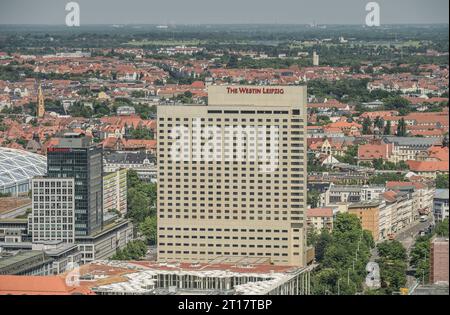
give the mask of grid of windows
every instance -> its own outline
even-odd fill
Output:
[[[268,258],[275,264],[292,265],[303,265],[305,241],[304,229],[306,202],[306,167],[305,118],[300,111],[287,106],[265,107],[226,108],[203,106],[162,106],[158,112],[158,261],[191,261],[206,262],[221,256],[251,256]],[[275,143],[269,134],[250,132],[262,127],[269,131],[272,126],[279,132],[276,143],[277,165],[268,172],[262,167],[266,163],[260,159],[261,154]],[[211,150],[204,150],[199,160],[195,148],[199,138],[195,136],[197,126],[220,133],[220,137],[212,137],[210,132],[199,141],[203,144],[208,140],[212,143]],[[244,137],[245,147],[238,148],[228,144],[236,139],[236,135],[229,132],[229,127],[248,128]],[[173,147],[175,142],[180,146],[175,158]],[[183,127],[186,132],[174,134],[174,129]],[[239,150],[243,150],[245,158],[241,158]],[[265,143],[266,147],[254,144]]]
[[[32,211],[31,220],[32,242],[43,241],[61,240],[68,243],[73,243],[75,235],[75,210],[74,179],[36,178],[32,180]]]
[[[83,236],[90,235],[91,233],[101,229],[103,219],[102,170],[102,147],[91,146],[86,148],[67,148],[66,151],[54,151],[48,152],[47,159],[48,172],[47,175],[52,178],[74,178],[75,182],[75,232],[77,236]]]

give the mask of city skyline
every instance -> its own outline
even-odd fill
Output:
[[[212,310],[221,306],[208,300],[219,295],[238,296],[226,309],[268,310],[275,295],[449,295],[449,86],[448,3],[443,1],[292,0],[268,1],[161,0],[97,1],[44,0],[30,2],[0,0],[0,295],[73,294],[171,296],[180,303],[165,304],[178,310]],[[257,303],[242,304],[239,295],[268,295]],[[186,295],[200,296],[205,302],[192,301]],[[293,297],[292,301],[304,304],[305,299]]]

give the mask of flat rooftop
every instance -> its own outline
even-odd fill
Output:
[[[265,294],[303,272],[308,272],[311,267],[304,268],[293,266],[277,266],[266,264],[244,265],[220,262],[198,264],[184,263],[159,263],[147,261],[108,261],[96,261],[80,267],[80,285],[98,292],[110,293],[115,292],[126,294],[150,294],[154,295],[161,294],[229,294]],[[173,276],[177,278],[187,276],[216,279],[222,281],[227,278],[241,278],[238,284],[226,289],[222,289],[210,287],[198,290],[194,287],[184,286],[180,291],[178,287],[172,292],[170,287],[164,287],[160,282],[162,278]]]
[[[44,253],[41,251],[36,251],[30,250],[32,251],[23,251],[11,256],[7,256],[2,258],[0,258],[0,269],[11,265],[19,262],[23,260],[39,256],[40,256]]]
[[[25,206],[30,205],[31,207],[31,200],[30,198],[10,197],[4,197],[0,198],[0,214],[6,213]]]
[[[366,201],[362,202],[354,203],[349,204],[348,207],[349,209],[354,208],[372,207],[376,207],[380,205],[380,201],[375,200],[373,201]]]

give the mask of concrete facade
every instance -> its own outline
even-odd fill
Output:
[[[209,86],[209,101],[207,106],[158,106],[158,261],[207,262],[219,256],[236,256],[268,258],[276,265],[305,265],[306,236],[305,229],[306,215],[306,87],[280,86]],[[202,136],[201,140],[195,139],[197,125],[203,130],[208,127],[209,138]],[[243,146],[237,147],[235,130],[244,130]],[[272,168],[272,160],[261,158],[268,150],[276,155],[276,166]],[[268,130],[276,130],[278,137],[269,137]],[[200,153],[197,147],[213,137],[206,147],[202,145]],[[267,135],[261,135],[258,130],[264,129]],[[254,147],[265,145],[262,150]]]

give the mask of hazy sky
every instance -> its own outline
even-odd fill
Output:
[[[77,0],[80,6],[80,16],[81,24],[212,24],[231,24],[235,23],[246,24],[254,23],[279,24],[306,24],[314,22],[321,24],[363,24],[366,16],[365,5],[371,0]],[[387,24],[422,23],[448,23],[449,17],[449,0],[377,0],[381,9],[381,23]],[[64,24],[66,14],[65,5],[70,0],[0,0],[0,24]]]

